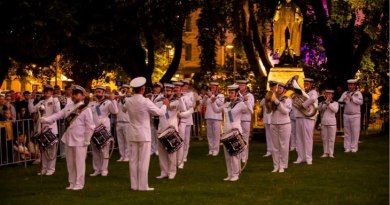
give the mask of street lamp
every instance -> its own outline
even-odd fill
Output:
[[[233,70],[234,84],[236,81],[236,54],[233,49],[233,57],[234,59],[233,58],[234,64],[234,72]],[[225,47],[228,49],[232,49],[234,48],[234,46],[230,44]]]

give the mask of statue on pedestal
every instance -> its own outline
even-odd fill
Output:
[[[303,17],[302,13],[300,9],[296,4],[291,2],[291,0],[287,0],[283,3],[278,2],[278,5],[276,9],[276,12],[273,18],[273,25],[274,43],[273,48],[275,54],[278,54],[279,58],[279,65],[284,67],[289,66],[296,66],[295,56],[300,56],[300,50],[302,27],[303,21]]]

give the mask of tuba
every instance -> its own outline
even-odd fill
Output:
[[[265,97],[265,106],[268,111],[276,111],[277,107],[274,102],[273,102],[275,98],[278,98],[279,100],[279,95],[277,91],[275,93],[271,91],[268,91]]]
[[[304,89],[303,91],[297,82],[298,76],[299,75],[296,75],[289,79],[290,80],[286,83],[287,89],[294,90],[294,92],[295,93],[291,94],[292,101],[292,105],[304,115],[307,117],[311,117],[315,115],[317,110],[317,102],[311,105],[306,108],[299,108],[309,97],[307,93],[305,93]]]

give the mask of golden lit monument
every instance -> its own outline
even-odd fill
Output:
[[[279,64],[276,64],[275,67],[270,70],[268,77],[268,81],[273,80],[284,83],[288,81],[292,76],[299,75],[298,84],[303,86],[304,74],[302,68],[298,68],[296,59],[300,56],[301,38],[302,31],[303,17],[302,13],[300,9],[296,4],[291,2],[291,0],[287,0],[283,3],[278,2],[275,14],[273,18],[273,29],[274,43],[273,47],[274,53],[279,56]]]

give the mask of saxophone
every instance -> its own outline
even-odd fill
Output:
[[[299,75],[296,75],[289,79],[290,80],[286,83],[287,89],[292,90],[294,90],[294,92],[295,93],[291,94],[292,101],[292,105],[304,115],[307,117],[311,117],[315,115],[317,110],[318,105],[317,101],[313,104],[310,105],[306,108],[299,108],[305,101],[309,99],[309,95],[303,90],[302,89],[297,82],[298,76]]]

